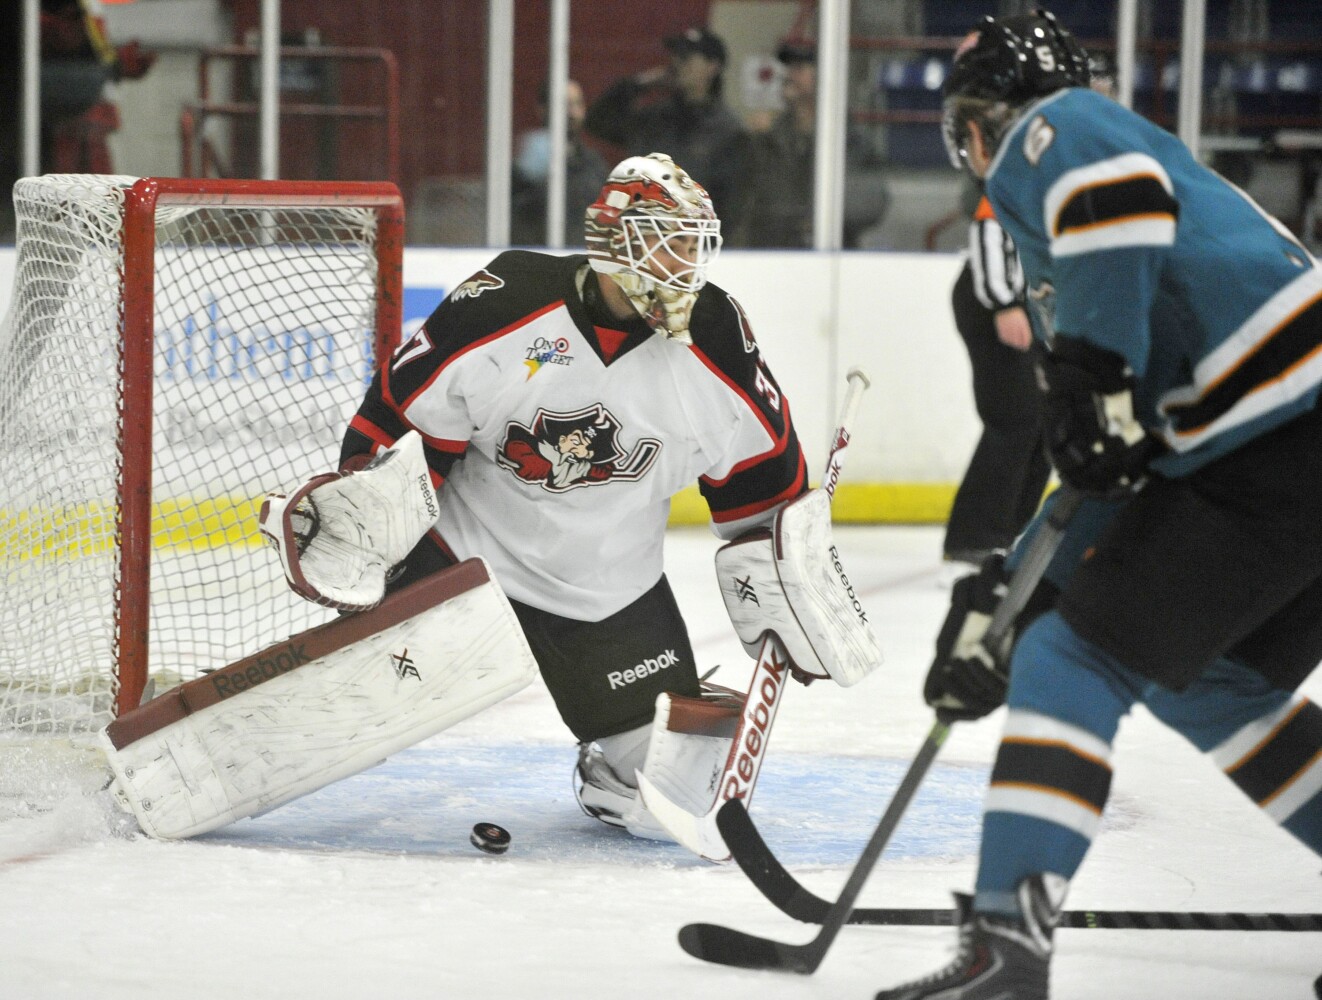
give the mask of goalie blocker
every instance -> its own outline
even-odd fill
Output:
[[[761,640],[769,633],[777,635],[798,672],[815,678],[829,677],[845,687],[856,684],[880,665],[882,654],[863,607],[845,571],[832,536],[829,495],[821,489],[811,491],[779,510],[772,529],[754,532],[722,547],[716,554],[716,568],[725,605],[739,639],[751,656],[759,657]]]
[[[511,607],[483,559],[470,559],[392,594],[375,609],[339,618],[174,689],[112,722],[100,735],[119,797],[149,836],[166,839],[191,837],[263,812],[363,770],[517,692],[531,682],[538,669]]]

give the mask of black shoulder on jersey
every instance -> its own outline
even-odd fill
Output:
[[[453,289],[426,321],[425,326],[434,343],[448,347],[450,352],[505,328],[572,294],[575,269],[585,260],[581,255],[565,257],[523,250],[505,251]]]
[[[708,283],[699,294],[690,322],[690,333],[696,348],[727,372],[737,371],[756,362],[758,354],[758,348],[750,322],[742,307],[734,297],[716,285]]]

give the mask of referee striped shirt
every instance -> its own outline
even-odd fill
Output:
[[[1024,303],[1024,277],[1013,240],[996,219],[988,200],[984,194],[977,205],[969,230],[969,257],[975,295],[984,307],[997,311]]]

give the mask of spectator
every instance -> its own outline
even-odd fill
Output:
[[[737,116],[725,104],[722,95],[726,48],[721,38],[706,29],[697,27],[663,40],[670,57],[668,65],[657,66],[614,83],[587,109],[586,128],[589,133],[623,148],[629,156],[661,152],[684,164],[691,176],[707,190],[718,213],[728,216],[734,196],[743,142],[743,128]]]
[[[118,107],[104,96],[104,85],[110,81],[142,78],[155,62],[157,56],[134,41],[115,47],[108,39],[96,0],[42,0],[40,21],[42,66],[41,81],[41,163],[43,172],[72,172],[113,173],[107,138],[120,127]]]
[[[119,125],[117,108],[103,97],[106,81],[139,78],[151,67],[156,55],[131,42],[116,48],[109,43],[94,0],[42,0],[40,8],[40,172],[112,172],[106,139]],[[12,243],[16,234],[11,189],[22,173],[20,117],[21,4],[16,0],[5,0],[0,7],[0,231],[0,242]]]
[[[737,244],[756,247],[812,247],[813,223],[817,65],[814,42],[785,42],[776,53],[784,68],[782,93],[786,107],[768,128],[750,134],[743,178],[740,186],[741,202],[735,213],[739,224]],[[883,162],[866,133],[850,123],[846,132],[846,169],[844,246],[858,247],[863,232],[880,221],[888,206],[888,194],[879,169]]]
[[[516,245],[544,245],[547,241],[547,198],[551,140],[548,128],[548,88],[544,84],[539,91],[539,107],[543,126],[524,133],[519,140],[513,171],[511,240]],[[566,87],[566,118],[567,128],[564,230],[563,246],[575,246],[581,237],[584,211],[596,198],[608,175],[608,167],[599,152],[584,143],[585,100],[581,87],[575,80],[568,80]]]
[[[1042,435],[1042,400],[1035,374],[1036,357],[1031,326],[1025,308],[1023,275],[1014,245],[995,218],[988,201],[977,186],[968,185],[976,204],[969,227],[969,255],[951,293],[956,328],[968,351],[972,372],[974,400],[984,430],[956,493],[946,530],[942,554],[949,563],[978,565],[995,550],[1008,549],[1038,509],[1051,470]]]

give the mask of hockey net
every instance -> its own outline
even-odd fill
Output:
[[[156,689],[190,679],[327,619],[331,614],[288,593],[274,554],[260,546],[255,517],[262,494],[334,468],[340,439],[379,358],[399,337],[403,213],[397,190],[389,184],[183,180],[84,175],[48,175],[19,181],[14,190],[18,229],[13,293],[0,337],[0,552],[0,735],[91,733]]]

